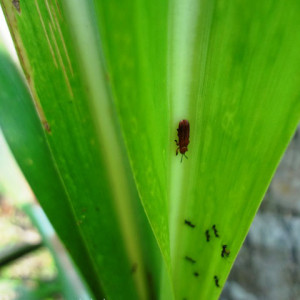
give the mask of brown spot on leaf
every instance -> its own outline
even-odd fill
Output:
[[[146,274],[149,290],[150,294],[149,295],[149,299],[151,300],[155,300],[156,298],[155,289],[152,275],[151,274],[148,270],[146,273]]]
[[[49,133],[51,133],[51,129],[49,123],[46,121],[43,122],[43,123],[45,130]]]
[[[137,267],[138,267],[137,263],[134,263],[131,268],[131,273],[133,274],[137,271]]]
[[[110,82],[110,76],[108,72],[106,72],[105,75],[105,80],[108,82]]]
[[[57,1],[57,0],[55,2],[55,3],[59,14],[62,19],[62,15],[60,7],[58,2]]]
[[[21,12],[20,5],[20,0],[12,0],[12,3],[14,7],[15,7],[19,14]]]

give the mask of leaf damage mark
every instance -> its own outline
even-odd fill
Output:
[[[138,265],[137,263],[134,263],[131,268],[131,274],[133,274],[137,271]]]
[[[12,3],[15,8],[18,12],[19,13],[21,13],[20,4],[20,0],[12,0]]]
[[[58,12],[60,16],[61,19],[62,17],[61,9],[58,2],[57,1],[57,0],[55,2]]]
[[[3,1],[1,4],[8,23],[11,28],[12,28],[11,33],[18,55],[20,63],[24,71],[24,74],[26,78],[27,83],[28,83],[32,98],[37,112],[42,125],[47,132],[51,133],[51,128],[47,121],[39,100],[35,87],[34,82],[31,77],[32,71],[22,39],[19,33],[17,21],[16,16],[12,11],[15,7],[15,9],[20,10],[20,0],[12,0],[11,2],[14,6],[7,6]]]
[[[55,48],[58,58],[60,66],[61,66],[61,70],[65,79],[66,84],[71,97],[73,98],[73,93],[71,85],[67,74],[66,70],[61,54],[60,50],[58,46],[56,38],[54,33],[50,22],[48,22],[48,24],[50,31],[51,35]]]
[[[45,129],[48,133],[51,133],[51,129],[49,123],[47,121],[43,121],[43,125]]]
[[[37,0],[35,0],[35,4],[39,17],[44,33],[48,44],[51,55],[52,56],[55,67],[58,68],[58,65],[55,56],[54,51],[49,38],[44,21],[38,4]]]

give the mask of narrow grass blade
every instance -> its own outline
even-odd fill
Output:
[[[57,170],[47,143],[45,137],[45,135],[31,99],[29,92],[16,68],[12,63],[7,55],[0,50],[0,79],[2,87],[0,90],[0,126],[13,153],[18,163],[39,201],[48,215],[54,227],[83,274],[87,279],[94,293],[100,295],[102,294],[99,279],[78,226],[78,222],[75,218],[69,197],[61,180],[60,175]],[[82,261],[82,257],[87,258]]]

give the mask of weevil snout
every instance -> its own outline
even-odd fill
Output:
[[[180,150],[181,155],[182,154],[186,154],[184,153],[188,151],[188,148],[184,146],[185,147],[181,147]]]

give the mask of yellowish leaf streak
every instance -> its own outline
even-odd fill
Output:
[[[35,0],[35,4],[38,12],[41,23],[46,37],[50,51],[56,68],[58,68],[58,66],[55,56],[54,51],[50,42],[46,29],[41,13],[39,8],[37,0]]]
[[[59,13],[60,18],[62,18],[62,16],[60,8],[58,2],[57,4],[57,0],[55,0],[55,2],[57,9]]]
[[[56,25],[53,18],[49,5],[48,1],[46,0],[44,0],[45,4],[46,7],[48,12],[51,19],[52,24],[55,30]]]
[[[62,58],[59,48],[57,44],[55,36],[50,22],[48,23],[52,38],[52,39],[54,43],[55,47],[58,57],[62,72],[63,72],[66,83],[70,94],[73,99],[73,93],[69,80],[64,64]]]
[[[26,51],[24,47],[22,39],[19,33],[17,23],[16,16],[13,5],[7,5],[4,0],[1,4],[10,28],[10,30],[18,55],[19,59],[24,71],[24,75],[25,75],[34,104],[39,117],[44,127],[48,124],[49,130],[50,127],[40,103],[40,101],[34,84],[34,80],[32,80],[32,71],[30,63],[28,59]]]
[[[58,31],[60,38],[61,42],[63,46],[67,61],[68,61],[69,68],[72,75],[73,76],[74,74],[72,66],[69,55],[68,56],[68,51],[65,43],[59,22],[57,18],[56,13],[53,6],[51,6],[52,10],[52,13],[54,17],[56,23],[56,27]]]

